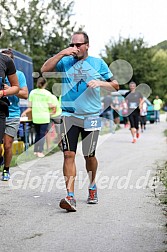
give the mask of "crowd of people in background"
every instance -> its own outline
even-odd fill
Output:
[[[137,86],[135,82],[129,82],[129,90],[123,95],[119,94],[119,92],[112,93],[112,92],[108,93],[107,95],[103,97],[102,102],[103,111],[101,114],[103,123],[103,127],[107,127],[109,125],[113,125],[109,128],[113,133],[120,128],[120,118],[124,126],[124,127],[130,129],[132,137],[132,143],[136,143],[137,139],[140,135],[140,131],[142,134],[146,129],[147,119],[148,107],[147,100],[139,91],[135,91]],[[157,95],[153,101],[154,118],[153,122],[160,122],[160,111],[163,106],[163,102]]]

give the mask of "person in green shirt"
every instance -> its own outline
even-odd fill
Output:
[[[157,95],[153,101],[154,109],[155,122],[160,122],[160,110],[162,107],[163,103],[161,99],[160,99],[158,95]]]
[[[29,108],[28,108],[23,112],[21,116],[25,116],[28,112],[32,111],[32,121],[34,125],[36,134],[35,138],[34,151],[34,155],[36,155],[41,158],[44,157],[44,152],[43,154],[45,140],[45,136],[47,132],[48,126],[50,122],[50,113],[55,113],[56,111],[56,107],[53,103],[52,93],[45,89],[47,85],[45,78],[41,77],[37,79],[37,88],[31,91],[29,97]],[[51,110],[53,112],[50,112],[50,108]]]

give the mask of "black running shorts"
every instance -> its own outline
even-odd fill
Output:
[[[129,117],[130,127],[133,128],[139,129],[139,112],[135,110],[135,111],[132,112],[128,117]]]
[[[61,137],[63,152],[66,151],[72,151],[76,153],[78,140],[79,140],[79,136],[81,135],[82,145],[82,151],[84,156],[94,156],[97,144],[99,134],[99,130],[91,131],[85,131],[84,128],[84,120],[71,116],[70,117],[64,116],[63,118],[62,116],[61,131]]]

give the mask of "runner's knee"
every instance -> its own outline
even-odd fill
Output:
[[[75,152],[71,151],[65,151],[64,154],[64,159],[66,160],[70,159],[74,159],[75,157]]]

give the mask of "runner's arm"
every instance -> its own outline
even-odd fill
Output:
[[[117,81],[115,80],[110,79],[106,81],[96,80],[92,80],[88,82],[87,86],[90,88],[102,87],[103,88],[109,91],[115,91],[119,90],[119,85]]]
[[[23,99],[27,99],[28,97],[28,88],[26,87],[22,87],[24,88],[20,88],[19,92],[16,96],[19,98]]]
[[[24,88],[20,88],[18,93],[15,95],[19,98],[26,99],[28,98],[28,88],[26,87],[22,87]],[[6,84],[4,84],[4,90],[8,91],[6,90],[11,89],[11,87]]]
[[[73,47],[68,47],[70,48],[67,48],[61,51],[57,54],[47,60],[43,65],[41,69],[41,71],[42,73],[47,72],[51,72],[55,71],[55,67],[60,60],[65,56],[71,56],[69,55],[75,56],[78,51],[78,49]]]
[[[10,83],[11,87],[7,90],[1,90],[0,97],[5,96],[17,94],[19,91],[19,84],[18,79],[16,74],[14,73],[15,74],[8,75],[8,79]]]

